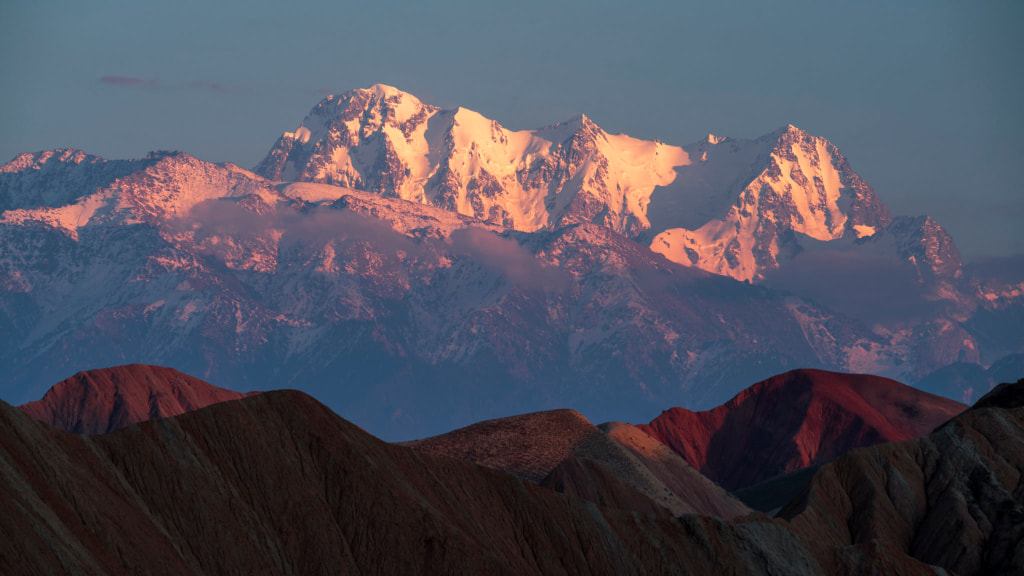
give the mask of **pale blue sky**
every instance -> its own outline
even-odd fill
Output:
[[[967,257],[1024,252],[1024,190],[1019,172],[1024,163],[1024,2],[869,1],[685,2],[483,2],[142,2],[0,1],[0,163],[20,152],[70,146],[111,158],[138,157],[153,149],[182,149],[204,159],[255,166],[282,131],[294,129],[326,90],[339,92],[379,82],[394,85],[438,106],[472,108],[512,129],[537,128],[584,112],[607,130],[684,145],[710,133],[753,138],[790,123],[833,141],[896,214],[930,214],[951,231]]]

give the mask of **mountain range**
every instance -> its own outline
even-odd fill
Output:
[[[911,383],[934,382],[935,390],[967,402],[985,392],[927,376],[954,363],[986,367],[1023,350],[1024,280],[990,267],[964,267],[951,237],[931,218],[894,216],[831,143],[789,126],[751,141],[713,136],[684,147],[608,134],[586,115],[533,131],[512,131],[467,109],[440,110],[394,88],[379,85],[323,99],[294,131],[284,134],[254,171],[206,162],[182,152],[157,152],[139,160],[108,160],[70,149],[20,155],[0,169],[0,366],[6,375],[0,394],[16,403],[36,399],[48,385],[89,367],[135,362],[170,366],[241,392],[290,386],[307,391],[374,433],[391,440],[421,437],[516,412],[572,407],[594,420],[646,421],[668,405],[704,410],[725,402],[750,383],[799,367],[880,374]]]
[[[728,402],[709,411],[698,413],[672,407],[648,425],[611,422],[595,426],[575,410],[562,409],[493,419],[433,437],[399,443],[422,453],[476,463],[564,493],[612,507],[674,515],[694,513],[729,519],[751,513],[751,509],[731,494],[761,493],[753,499],[775,502],[774,510],[791,499],[819,467],[852,449],[920,438],[968,407],[880,377],[799,369],[752,385]],[[58,429],[76,433],[104,433],[157,418],[171,417],[244,396],[165,367],[131,365],[84,371],[52,387],[41,399],[19,406],[19,410]]]

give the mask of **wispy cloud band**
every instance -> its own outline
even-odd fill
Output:
[[[221,83],[198,80],[184,83],[165,84],[157,77],[149,78],[115,75],[106,75],[99,78],[100,83],[116,87],[155,90],[169,90],[182,89],[209,90],[222,93],[235,93],[239,90]]]

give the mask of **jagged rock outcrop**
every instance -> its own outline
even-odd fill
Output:
[[[669,446],[705,475],[730,490],[737,490],[777,476],[831,460],[854,448],[888,442],[897,442],[922,436],[965,409],[964,405],[877,376],[837,373],[818,370],[795,370],[753,385],[725,404],[709,411],[695,412],[680,408],[669,409],[641,429]]]
[[[893,556],[905,554],[960,575],[1024,574],[1024,484],[1021,479],[1024,462],[1024,379],[1014,384],[1002,384],[965,412],[924,438],[854,450],[818,471],[801,495],[778,514],[790,520],[795,531],[819,548],[876,549]]]
[[[646,205],[653,190],[674,180],[673,167],[689,162],[682,148],[608,134],[584,115],[539,130],[513,132],[475,112],[462,108],[447,111],[421,103],[415,96],[381,84],[328,97],[315,106],[295,132],[284,133],[255,171],[268,179],[333,184],[431,205],[517,230],[530,231],[584,222],[598,223],[631,236],[647,228]]]
[[[135,364],[80,372],[52,387],[41,399],[19,406],[19,410],[56,428],[70,432],[86,434],[101,434],[151,419],[169,417],[195,410],[215,403],[242,398],[245,394],[213,386],[203,381],[170,368]]]

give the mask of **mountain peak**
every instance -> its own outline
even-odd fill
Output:
[[[412,96],[410,94],[400,90],[398,88],[380,83],[377,83],[370,86],[367,90],[381,97],[404,96]]]
[[[891,220],[888,210],[870,187],[857,176],[837,148],[827,140],[788,124],[755,140],[738,140],[712,151],[712,136],[687,149],[699,160],[696,167],[681,171],[679,188],[700,201],[680,199],[667,202],[669,210],[679,214],[677,221],[695,223],[676,227],[667,226],[652,240],[652,249],[679,263],[696,266],[741,280],[761,281],[765,271],[773,269],[799,251],[793,232],[824,242],[836,240],[851,231],[861,237],[868,236],[888,225]],[[688,202],[698,210],[685,210]],[[668,223],[664,214],[659,221]]]
[[[31,168],[41,169],[50,162],[56,162],[72,164],[92,163],[105,161],[101,157],[95,156],[78,149],[66,148],[59,148],[51,150],[46,150],[33,153],[23,153],[19,154],[9,162],[0,167],[0,173],[17,172]]]
[[[791,124],[786,125],[781,127],[774,133],[783,134],[806,135],[808,133]]]

